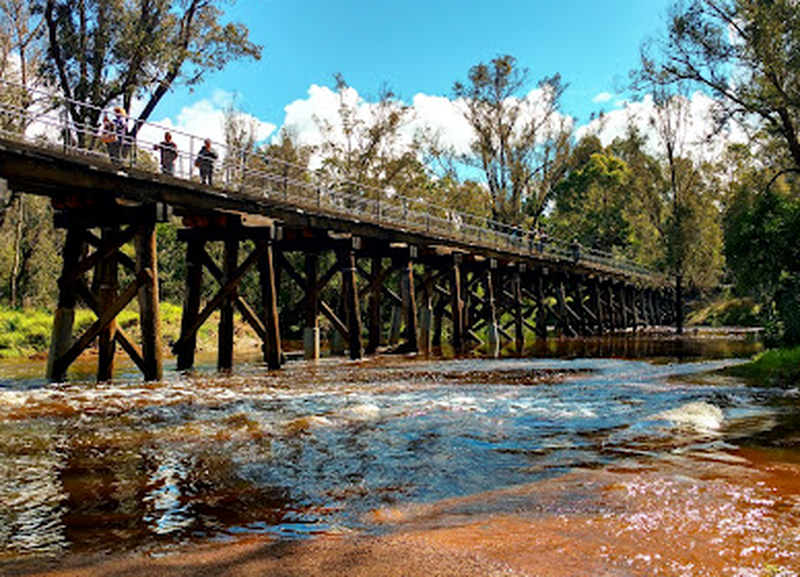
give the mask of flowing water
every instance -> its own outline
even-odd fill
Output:
[[[202,371],[191,376],[173,373],[162,383],[146,384],[124,376],[112,383],[73,382],[51,385],[25,375],[28,368],[8,366],[0,383],[0,573],[31,557],[57,560],[84,553],[165,552],[200,543],[231,542],[250,536],[305,542],[316,536],[412,534],[460,551],[477,546],[492,559],[541,569],[528,574],[797,575],[800,565],[800,472],[798,391],[755,387],[708,372],[740,362],[736,357],[754,350],[745,341],[707,338],[680,340],[552,343],[535,358],[495,360],[379,357],[357,362],[329,359],[313,364],[294,361],[277,373],[252,362],[226,376]]]

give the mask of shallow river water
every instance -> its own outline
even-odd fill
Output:
[[[314,364],[297,361],[274,373],[253,362],[224,377],[203,370],[191,376],[173,373],[162,383],[146,384],[124,376],[112,383],[73,382],[49,385],[10,365],[0,383],[0,574],[24,573],[32,559],[59,562],[76,555],[142,552],[157,557],[208,543],[231,544],[254,538],[272,542],[314,543],[322,539],[367,535],[394,543],[407,538],[459,555],[477,556],[504,575],[797,575],[800,570],[800,391],[752,387],[710,371],[741,362],[735,358],[752,350],[750,345],[706,338],[681,342],[647,343],[552,345],[535,358],[498,360],[377,357],[358,362],[330,359]]]

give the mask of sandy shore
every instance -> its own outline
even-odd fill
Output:
[[[800,516],[795,512],[800,501],[800,466],[788,463],[757,462],[750,458],[742,460],[695,462],[689,471],[685,464],[659,464],[657,469],[637,468],[608,471],[578,471],[548,482],[433,504],[375,511],[370,519],[388,528],[382,537],[347,535],[287,543],[250,538],[231,543],[206,545],[162,552],[68,557],[56,561],[34,560],[0,563],[0,575],[45,575],[50,577],[107,576],[119,577],[221,575],[227,576],[336,577],[387,576],[456,577],[533,575],[540,576],[735,575],[791,576],[800,574]]]

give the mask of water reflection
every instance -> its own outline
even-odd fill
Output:
[[[373,359],[362,362],[326,361],[314,366],[296,362],[280,373],[266,373],[253,364],[228,377],[177,377],[162,383],[74,383],[34,387],[6,380],[0,390],[0,547],[6,557],[30,553],[58,555],[65,551],[123,550],[252,533],[294,538],[355,530],[381,531],[384,526],[369,513],[411,503],[430,503],[524,485],[561,475],[577,467],[598,469],[632,459],[725,449],[743,436],[734,423],[775,418],[769,395],[727,380],[698,384],[695,374],[736,361],[726,360],[676,364],[589,357],[605,354],[601,344],[572,344],[572,359],[438,360],[418,359]],[[673,356],[673,347],[656,355],[651,342],[623,345],[621,357]]]

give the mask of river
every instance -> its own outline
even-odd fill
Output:
[[[165,382],[146,384],[124,371],[114,383],[74,382],[46,385],[36,363],[0,366],[0,574],[27,574],[62,569],[77,559],[106,559],[137,555],[163,560],[208,546],[233,553],[238,547],[291,546],[298,568],[312,558],[342,555],[356,537],[395,553],[363,556],[341,573],[321,570],[321,574],[423,574],[426,555],[461,560],[452,574],[567,575],[798,575],[800,568],[799,391],[756,387],[713,372],[756,350],[748,338],[701,334],[680,339],[647,337],[551,342],[527,359],[376,357],[356,362],[330,358],[315,364],[291,361],[282,372],[269,372],[256,362],[242,364],[229,376],[202,369],[189,376],[170,371]],[[267,574],[277,556],[265,553],[259,574]],[[394,573],[386,567],[395,561],[401,569]]]

